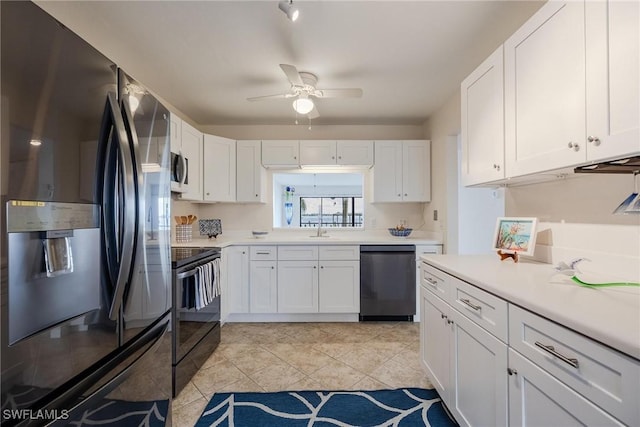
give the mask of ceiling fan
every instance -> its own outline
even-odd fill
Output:
[[[363,93],[362,89],[358,88],[328,89],[319,89],[316,87],[318,79],[316,75],[308,72],[299,72],[295,66],[286,64],[280,64],[281,68],[287,77],[291,85],[290,91],[287,93],[247,98],[248,101],[256,101],[274,99],[285,99],[294,98],[293,105],[294,110],[299,114],[306,115],[311,119],[319,117],[318,111],[312,99],[313,97],[318,98],[356,98],[361,97]]]

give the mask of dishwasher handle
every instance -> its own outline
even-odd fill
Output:
[[[415,245],[360,245],[360,253],[367,252],[408,252],[415,253]]]

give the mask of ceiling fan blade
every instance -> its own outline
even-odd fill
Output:
[[[279,94],[262,96],[247,98],[248,101],[257,101],[273,99],[285,99],[290,98],[295,96],[295,94],[292,94],[289,93],[285,94]]]
[[[358,88],[347,88],[343,89],[320,89],[315,91],[314,96],[321,98],[355,98],[362,97],[363,93],[362,89]]]
[[[320,116],[316,106],[314,104],[314,108],[307,114],[307,116],[309,119],[314,119],[319,117]]]
[[[284,64],[280,64],[281,68],[287,77],[290,83],[295,86],[305,86],[302,80],[296,67],[292,65]]]

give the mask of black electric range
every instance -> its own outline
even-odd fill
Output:
[[[172,261],[172,355],[173,398],[177,396],[182,388],[189,382],[194,374],[206,361],[219,344],[221,331],[220,324],[221,297],[220,294],[205,306],[197,309],[188,302],[188,297],[184,298],[185,292],[193,295],[199,279],[199,267],[210,263],[221,257],[221,248],[172,247],[171,253]]]
[[[221,252],[221,248],[209,248],[187,247],[171,247],[171,257],[172,269],[180,268],[181,267],[208,257],[215,256]]]

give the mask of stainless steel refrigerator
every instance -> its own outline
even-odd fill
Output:
[[[1,291],[0,296],[2,425],[170,425],[171,371],[170,310],[171,306],[169,132],[169,113],[147,90],[103,55],[31,2],[1,1],[0,5],[1,31],[0,237]]]

